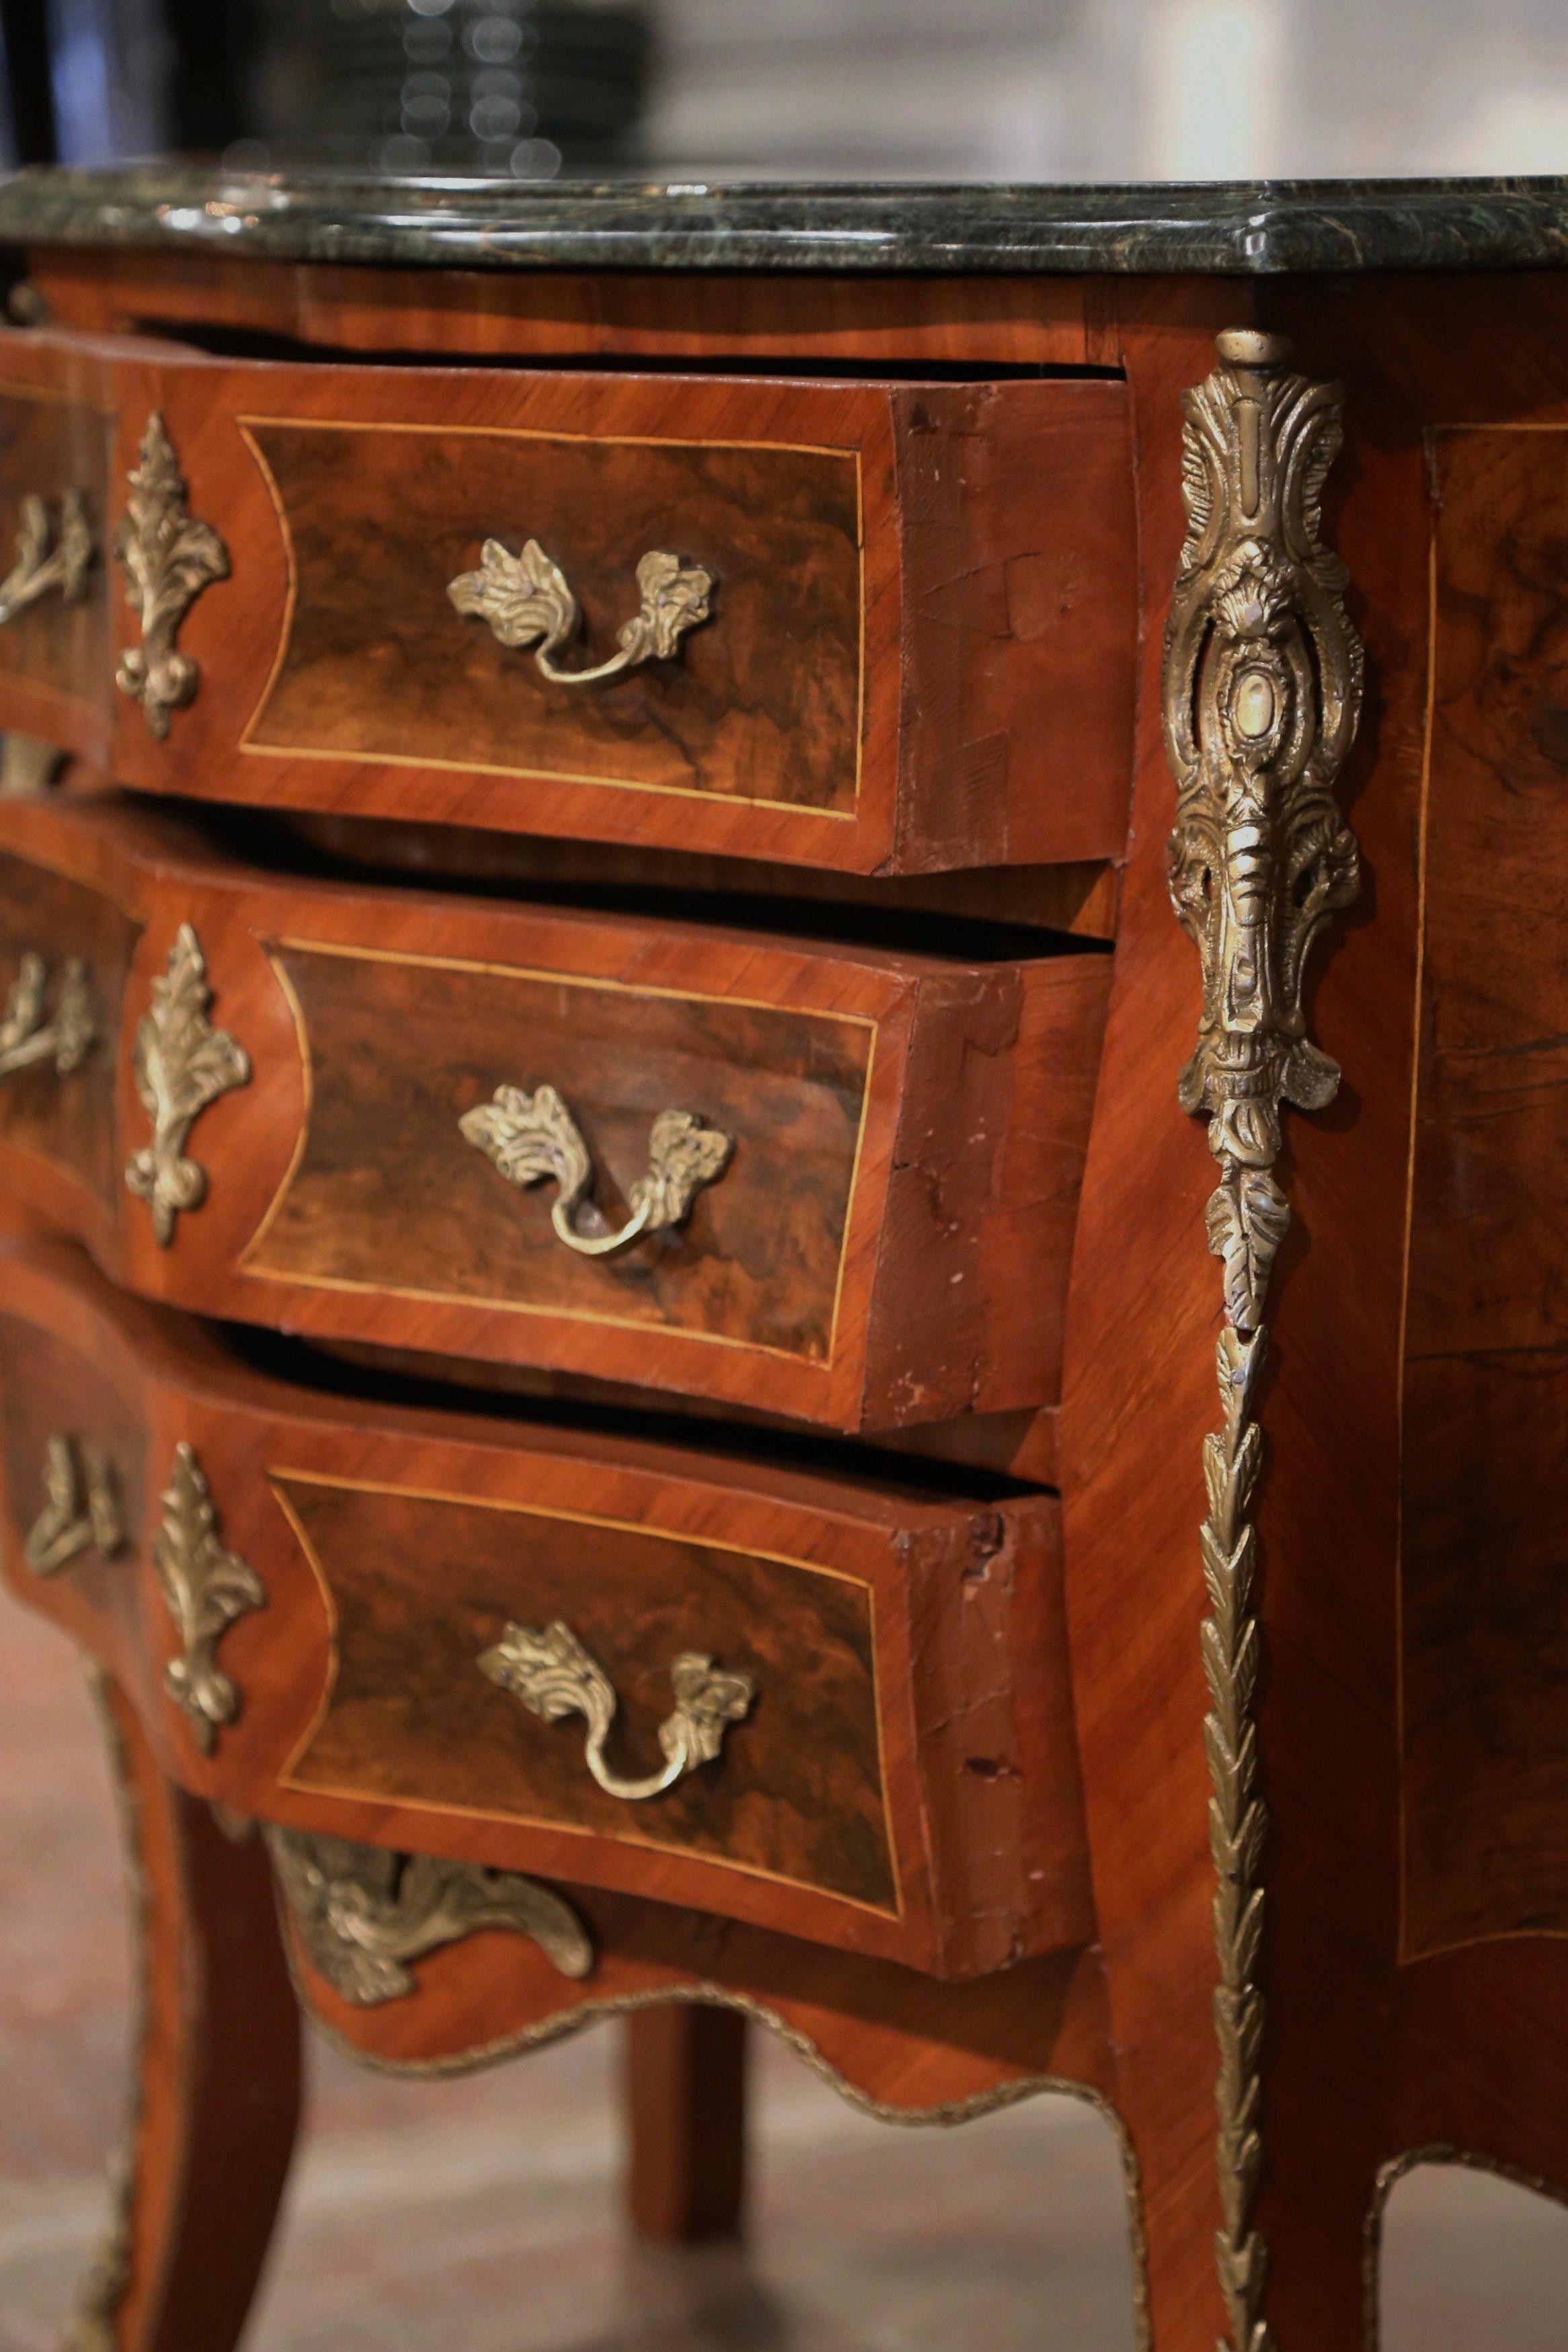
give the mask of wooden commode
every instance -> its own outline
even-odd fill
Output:
[[[864,2105],[945,2123],[1053,2089],[1092,2098],[1121,2139],[1148,2352],[1368,2352],[1387,2189],[1415,2160],[1473,2160],[1568,2197],[1568,182],[1129,189],[710,189],[267,178],[174,166],[24,173],[0,186],[11,286],[0,381],[0,1543],[8,1582],[87,1654],[130,1798],[142,1980],[135,2093],[111,2239],[84,2290],[81,2326],[114,2352],[226,2352],[245,2323],[296,2137],[300,2006],[356,2056],[415,2073],[516,2054],[595,2015],[629,2014],[634,2216],[668,2235],[731,2227],[742,2196],[745,2021],[782,2030]]]

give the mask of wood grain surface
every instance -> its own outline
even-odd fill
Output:
[[[877,1025],[874,1020],[571,981],[536,966],[525,942],[512,968],[339,950],[289,938],[270,949],[276,978],[298,1016],[300,1051],[310,1070],[310,1102],[289,1174],[240,1260],[252,1276],[305,1286],[467,1300],[545,1314],[672,1330],[827,1368]],[[512,1188],[458,1130],[458,1119],[505,1085],[554,1084],[589,1144],[605,1231],[622,1223],[659,1112],[687,1108],[735,1140],[731,1163],[677,1230],[598,1262],[563,1248],[550,1223],[551,1187]],[[629,938],[614,968],[635,961],[638,947]],[[636,1337],[626,1337],[625,1368],[636,1370]]]
[[[1174,798],[1160,731],[1160,631],[1146,630],[1140,673],[1132,853],[1123,877],[1111,1003],[1071,1275],[1060,1428],[1066,1590],[1097,1923],[1117,2065],[1115,2100],[1140,2169],[1152,2340],[1160,2352],[1212,2352],[1224,2317],[1214,2276],[1215,1960],[1199,1631],[1203,1592],[1196,1534],[1204,1506],[1199,1446],[1215,1415],[1214,1337],[1221,1308],[1217,1269],[1205,1253],[1202,1206],[1212,1181],[1201,1132],[1175,1107],[1175,1077],[1190,1053],[1201,993],[1195,957],[1169,908],[1163,852]],[[1245,320],[1244,290],[1209,284],[1186,289],[1179,303],[1152,289],[1126,322],[1147,607],[1163,613],[1182,540],[1180,394],[1210,371],[1215,331]]]
[[[68,1244],[12,1253],[0,1272],[8,1572],[21,1595],[88,1640],[137,1699],[163,1769],[195,1791],[267,1818],[686,1904],[954,1977],[1079,1941],[1087,1927],[1076,1749],[1063,1652],[1057,1504],[1048,1495],[984,1506],[568,1432],[347,1403],[295,1390],[237,1366],[199,1326],[124,1299]],[[621,1700],[620,1769],[647,1769],[675,1654],[695,1648],[755,1678],[755,1708],[728,1733],[721,1757],[656,1801],[633,1805],[598,1790],[584,1766],[581,1723],[542,1725],[486,1679],[477,1661],[514,1620],[543,1623],[566,1620],[608,1670]],[[161,1681],[180,1642],[153,1573],[150,1547],[178,1443],[192,1444],[211,1492],[220,1541],[251,1564],[267,1597],[222,1634],[220,1664],[241,1696],[207,1759]],[[46,1443],[58,1433],[106,1457],[127,1513],[124,1549],[39,1579],[21,1550],[42,1502]]]
[[[1568,288],[1557,278],[1342,289],[1295,287],[1274,311],[1303,355],[1346,379],[1350,461],[1330,507],[1328,531],[1349,565],[1373,688],[1372,709],[1342,793],[1368,870],[1362,898],[1321,971],[1310,1019],[1347,1075],[1334,1111],[1293,1121],[1289,1186],[1297,1219],[1274,1322],[1279,1371],[1262,1413],[1272,1441],[1261,1514],[1267,1668],[1260,1727],[1274,1833],[1268,1864],[1268,2166],[1258,2217],[1270,2242],[1276,2321],[1313,2341],[1359,2343],[1366,2286],[1355,2237],[1379,2169],[1397,2152],[1443,2141],[1564,2189],[1568,2179],[1561,2084],[1568,2060],[1568,1944],[1531,1934],[1420,1959],[1402,1941],[1401,1669],[1405,1526],[1428,1509],[1415,1479],[1438,1464],[1411,1420],[1406,1350],[1417,1314],[1410,1178],[1421,1102],[1415,1056],[1462,1016],[1444,1003],[1434,1032],[1421,956],[1437,905],[1428,891],[1453,806],[1434,696],[1431,563],[1443,493],[1432,459],[1451,423],[1561,424],[1568,414]],[[1551,839],[1521,795],[1488,828],[1463,891],[1483,914],[1465,955],[1472,975],[1488,929],[1510,920],[1514,860],[1550,866]],[[1552,949],[1547,931],[1525,922],[1520,950],[1539,959],[1542,1002]],[[1467,1562],[1468,1606],[1485,1609],[1486,1554]],[[1515,1817],[1526,1841],[1548,1827],[1525,1803]],[[1512,733],[1508,764],[1531,758],[1523,732]],[[1474,1423],[1455,1444],[1480,1443]]]
[[[289,1787],[550,1824],[663,1851],[701,1854],[897,1916],[898,1895],[879,1737],[872,1585],[861,1577],[585,1515],[504,1507],[272,1468],[268,1476],[320,1579],[333,1618],[334,1667],[323,1706],[285,1769]],[[654,1802],[637,1805],[602,1790],[588,1775],[582,1717],[551,1727],[479,1674],[479,1660],[513,1622],[540,1628],[564,1621],[608,1676],[619,1702],[612,1764],[625,1777],[657,1772],[662,1760],[655,1735],[674,1704],[668,1672],[679,1655],[693,1651],[751,1678],[758,1693],[744,1722],[728,1729],[715,1767],[688,1775]]]
[[[1429,789],[1425,818],[1424,951],[1403,1402],[1405,1457],[1402,1531],[1405,1948],[1409,1956],[1486,1937],[1568,1931],[1568,1623],[1563,1606],[1568,1410],[1568,1219],[1563,1175],[1568,1131],[1568,965],[1548,944],[1560,925],[1568,855],[1568,579],[1562,558],[1568,530],[1568,425],[1531,431],[1483,426],[1441,432],[1436,442],[1435,630]]]
[[[694,853],[492,833],[457,825],[289,813],[272,820],[300,856],[323,858],[331,868],[345,860],[430,881],[447,877],[537,894],[577,890],[605,894],[660,892],[672,901],[710,900],[717,892],[793,912],[789,919],[826,919],[817,910],[835,908],[879,919],[914,914],[1013,924],[1100,940],[1114,938],[1120,867],[1109,859],[1040,866],[982,866],[918,875],[865,876]],[[66,790],[79,781],[91,789],[90,772],[68,767],[59,780]]]
[[[406,270],[230,259],[214,252],[145,254],[41,247],[28,254],[30,285],[49,320],[96,334],[163,334],[198,342],[265,338],[269,347],[304,354],[505,357],[522,362],[581,358],[754,369],[783,359],[855,370],[946,365],[1116,370],[1121,360],[1117,280],[1085,277],[835,277],[725,273]]]
[[[421,1966],[415,1997],[371,2010],[348,2007],[295,1947],[296,1972],[314,2017],[351,2053],[414,2074],[502,2059],[595,2019],[673,2000],[712,2001],[765,2020],[834,2078],[897,2119],[955,2122],[1036,2090],[1076,2084],[1100,2095],[1114,2081],[1116,2054],[1107,2032],[1102,1975],[1096,1954],[1084,1948],[1048,1956],[962,1983],[943,1983],[913,1969],[802,1942],[746,1925],[591,1889],[564,1889],[590,1928],[597,1957],[592,1979],[565,1981],[523,1938],[484,1934],[435,1954]]]
[[[102,1033],[81,1069],[6,1081],[18,1108],[0,1114],[0,1166],[16,1195],[80,1235],[118,1281],[199,1310],[301,1331],[481,1357],[710,1398],[858,1430],[1029,1410],[1055,1401],[1063,1292],[1108,976],[1106,959],[1087,953],[973,963],[646,919],[296,879],[218,855],[195,833],[116,799],[0,803],[0,982],[14,976],[21,952],[84,946]],[[733,1138],[731,1161],[679,1224],[604,1259],[574,1255],[551,1230],[552,1185],[510,1185],[458,1125],[499,1087],[554,1085],[578,1121],[595,1166],[594,1202],[612,1226],[647,1165],[652,1122],[665,1108],[691,1111]],[[146,1139],[149,1120],[131,1082],[133,1038],[181,925],[191,923],[205,959],[212,1016],[249,1055],[251,1078],[201,1113],[189,1149],[209,1175],[206,1198],[159,1247],[143,1203],[100,1179]],[[1030,1294],[1015,1279],[1020,1246],[1033,1264]],[[112,1102],[112,1130],[89,1134]]]
[[[265,415],[239,427],[267,475],[289,547],[290,609],[276,667],[241,740],[255,755],[329,757],[414,768],[482,770],[514,778],[513,797],[525,806],[531,780],[572,779],[631,792],[713,795],[853,819],[857,801],[861,675],[860,459],[856,450],[587,437],[585,434],[279,421]],[[502,646],[481,620],[455,614],[447,589],[495,538],[515,553],[531,538],[560,565],[586,619],[584,637],[554,658],[581,669],[615,653],[615,632],[638,610],[636,566],[647,551],[663,549],[707,571],[714,583],[711,617],[686,635],[673,661],[652,661],[598,688],[569,689],[542,677],[527,651]]]
[[[746,2210],[749,2023],[743,2014],[701,2004],[655,2005],[634,2012],[628,2020],[625,2076],[628,2144],[627,2205],[632,2225],[641,2236],[661,2242],[698,2243],[739,2234]]]

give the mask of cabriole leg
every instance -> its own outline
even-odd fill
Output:
[[[97,1688],[121,1790],[140,1987],[132,2059],[132,2110],[110,2237],[89,2278],[61,2352],[231,2352],[244,2326],[271,2236],[294,2143],[300,2109],[300,2023],[278,1930],[270,1871],[259,1839],[233,1840],[217,1826],[208,1808],[171,1785],[157,1769],[131,1704],[114,1683],[100,1676]]]

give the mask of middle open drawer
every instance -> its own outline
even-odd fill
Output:
[[[1047,1404],[1057,1398],[1068,1266],[1109,981],[1109,959],[1088,953],[971,963],[682,923],[366,886],[308,883],[219,855],[197,833],[121,801],[68,800],[8,805],[0,841],[0,1169],[9,1192],[78,1234],[114,1279],[152,1297],[294,1332],[462,1355],[691,1394],[858,1432]]]

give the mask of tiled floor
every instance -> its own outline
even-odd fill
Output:
[[[678,2256],[629,2246],[618,2227],[614,2037],[601,2029],[510,2068],[460,2082],[407,2084],[360,2074],[321,2046],[312,2049],[312,2123],[248,2352],[1130,2352],[1134,2339],[1120,2166],[1106,2127],[1071,2101],[1047,2101],[947,2133],[894,2131],[858,2116],[778,2047],[763,2048],[755,2225],[750,2248]],[[126,1976],[110,1799],[94,1721],[72,1654],[52,1631],[0,1599],[0,2352],[46,2352],[101,2216],[100,2161],[119,2122]],[[1568,2342],[1568,2213],[1486,2178],[1427,2169],[1395,2192],[1385,2262],[1384,2352],[1562,2352]]]

